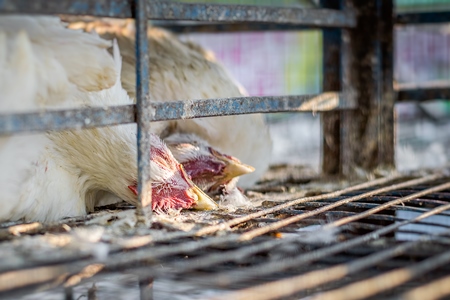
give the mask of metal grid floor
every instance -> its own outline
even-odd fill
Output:
[[[309,299],[440,299],[450,294],[450,251],[450,184],[446,171],[418,176],[395,175],[355,185],[336,191],[314,196],[302,197],[305,191],[290,193],[266,193],[256,200],[266,200],[261,208],[243,209],[230,213],[220,211],[211,213],[182,212],[183,222],[165,222],[161,217],[149,228],[135,228],[129,220],[135,213],[128,207],[100,211],[85,218],[68,219],[53,225],[31,224],[4,224],[0,229],[0,296],[18,296],[40,290],[66,286],[66,299],[71,299],[70,288],[86,281],[95,282],[98,276],[117,273],[129,273],[139,277],[143,291],[150,278],[161,278],[178,283],[185,283],[198,288],[222,291],[215,294],[214,299],[299,299],[305,297]]]

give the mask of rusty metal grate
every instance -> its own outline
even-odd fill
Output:
[[[97,277],[124,271],[142,278],[162,278],[204,289],[226,292],[222,295],[217,293],[216,299],[269,299],[310,297],[314,299],[343,299],[388,298],[423,299],[423,293],[427,293],[426,299],[437,299],[449,294],[448,281],[450,254],[450,184],[447,173],[436,173],[420,177],[392,176],[371,181],[317,196],[298,197],[298,193],[273,193],[262,196],[269,208],[237,211],[231,214],[212,213],[188,231],[178,230],[164,222],[155,222],[151,229],[143,229],[138,237],[125,232],[105,234],[91,245],[110,244],[107,259],[99,259],[86,252],[69,229],[83,225],[88,229],[107,220],[108,228],[132,215],[120,216],[134,210],[127,208],[94,214],[85,219],[70,219],[57,224],[45,226],[37,223],[21,225],[10,224],[0,229],[0,252],[4,254],[0,266],[0,290],[2,297],[32,292],[38,289],[75,285],[84,281],[95,281]],[[31,245],[45,245],[49,235],[61,245],[50,249],[25,250]],[[199,219],[200,213],[191,212],[193,219]],[[13,261],[7,253],[15,253]],[[225,215],[230,219],[220,221]]]
[[[344,299],[379,298],[434,299],[450,296],[448,239],[450,214],[450,185],[447,173],[435,173],[430,175],[410,177],[396,176],[376,180],[322,195],[305,197],[303,193],[268,193],[255,200],[265,200],[270,207],[241,210],[231,213],[204,213],[184,212],[183,228],[156,215],[151,228],[134,228],[135,209],[128,207],[99,212],[83,218],[67,219],[55,224],[0,224],[0,298],[15,297],[42,290],[61,289],[60,296],[73,300],[72,288],[86,282],[96,281],[106,275],[125,272],[138,276],[143,300],[152,278],[172,281],[214,291],[213,297],[225,299],[252,299],[297,298]],[[137,106],[84,109],[0,116],[0,134],[5,135],[24,131],[103,126],[133,122],[138,122],[140,153],[147,153],[150,146],[146,135],[150,121],[231,114],[283,111],[317,111],[359,109],[339,115],[329,114],[325,116],[327,142],[326,159],[332,158],[329,173],[335,173],[341,167],[359,165],[358,152],[374,140],[379,141],[376,164],[393,164],[393,117],[391,113],[395,99],[423,98],[420,90],[404,91],[395,96],[392,89],[392,30],[395,23],[409,23],[448,22],[448,12],[429,14],[403,14],[392,18],[393,1],[377,1],[376,8],[358,1],[342,1],[351,5],[342,10],[337,1],[320,1],[327,9],[275,8],[233,5],[209,5],[137,0],[75,0],[71,1],[41,0],[0,0],[0,13],[82,14],[136,19],[137,62]],[[189,103],[178,101],[168,106],[147,99],[148,66],[146,30],[147,19],[219,22],[244,30],[248,28],[326,28],[324,32],[324,90],[335,92],[315,95],[195,100]],[[378,121],[377,130],[365,130],[364,121],[357,118],[361,111],[373,111]],[[139,182],[146,182],[148,177],[148,158],[139,158]],[[429,92],[448,94],[448,88],[428,87]],[[375,133],[365,139],[358,140],[360,132]],[[363,101],[353,101],[355,89]],[[346,153],[334,153],[331,149],[346,149]],[[366,67],[365,60],[379,63]],[[373,26],[377,18],[387,21]],[[367,74],[378,75],[366,81]],[[371,91],[369,95],[360,92]]]

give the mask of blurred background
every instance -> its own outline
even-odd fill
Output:
[[[199,43],[206,48],[213,51],[218,59],[247,90],[249,94],[254,96],[319,93],[322,88],[322,33],[318,30],[295,31],[246,32],[204,33],[182,33],[181,38]],[[397,128],[396,145],[397,169],[404,170],[441,166],[449,161],[450,155],[450,105],[444,98],[420,103],[402,103],[396,105]],[[428,83],[446,84],[450,79],[450,26],[434,25],[422,25],[418,26],[397,26],[395,33],[395,84],[407,86]],[[321,141],[320,116],[308,113],[278,113],[266,115],[274,141],[274,152],[272,163],[277,164],[286,162],[311,166],[315,171],[320,169],[321,156],[320,145]],[[450,10],[450,0],[396,0],[396,11],[403,12],[435,10]],[[316,0],[211,0],[207,1],[185,0],[184,2],[235,4],[284,5],[307,7],[316,7]]]

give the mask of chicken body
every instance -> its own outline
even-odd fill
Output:
[[[235,97],[246,96],[246,92],[214,58],[212,54],[189,42],[182,42],[173,35],[163,30],[151,27],[148,32],[150,53],[150,98],[156,101],[167,101]],[[237,157],[243,162],[255,167],[255,172],[242,176],[238,185],[245,187],[252,186],[268,168],[272,145],[270,136],[261,114],[203,118],[171,122],[155,122],[151,129],[162,138],[166,136],[173,123],[177,123],[177,132],[195,134],[219,151]],[[107,39],[117,39],[120,47],[124,62],[121,79],[123,86],[131,97],[135,97],[135,68],[134,27],[133,23],[120,21],[112,22],[97,21],[89,23],[72,23],[70,28],[81,28],[87,31],[95,30],[103,37]]]
[[[28,136],[15,136],[1,140],[0,171],[0,188],[5,191],[0,197],[0,203],[3,208],[0,212],[0,221],[23,219],[27,221],[52,221],[65,217],[83,215],[93,208],[100,195],[109,192],[133,204],[137,205],[137,199],[134,192],[137,179],[136,123],[119,126],[45,133]],[[151,142],[153,146],[150,154],[151,181],[152,191],[154,195],[153,209],[184,208],[197,207],[203,209],[211,209],[216,207],[215,203],[197,187],[192,182],[166,146],[156,135],[151,135]],[[67,102],[91,106],[97,105],[102,106],[129,104],[133,102],[122,88],[119,78],[121,61],[117,46],[114,49],[114,60],[111,67],[116,70],[116,83],[110,88],[95,92],[78,91],[68,95]]]

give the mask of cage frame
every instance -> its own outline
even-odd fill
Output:
[[[153,121],[251,113],[299,111],[323,111],[322,170],[324,174],[355,176],[362,170],[368,172],[378,169],[394,169],[394,106],[397,100],[428,99],[435,95],[450,95],[450,87],[431,86],[395,91],[393,85],[393,31],[395,24],[415,24],[445,22],[450,22],[449,12],[394,14],[393,0],[358,1],[354,0],[320,0],[321,7],[316,9],[241,5],[199,4],[141,0],[2,0],[0,4],[0,14],[10,13],[29,14],[79,14],[103,17],[132,18],[136,19],[136,78],[137,104],[122,107],[90,108],[19,114],[0,114],[0,136],[29,131],[57,130],[115,125],[136,122],[138,126],[138,170],[139,202],[145,206],[151,201],[151,191],[141,189],[149,179],[149,157],[143,153],[149,153],[149,129]],[[213,25],[201,25],[212,30],[300,30],[306,28],[319,28],[323,30],[323,93],[309,95],[266,97],[249,97],[195,100],[188,103],[181,101],[166,103],[150,101],[148,94],[148,70],[149,64],[147,30],[148,20],[176,20],[213,22]],[[195,26],[181,26],[195,30]]]

